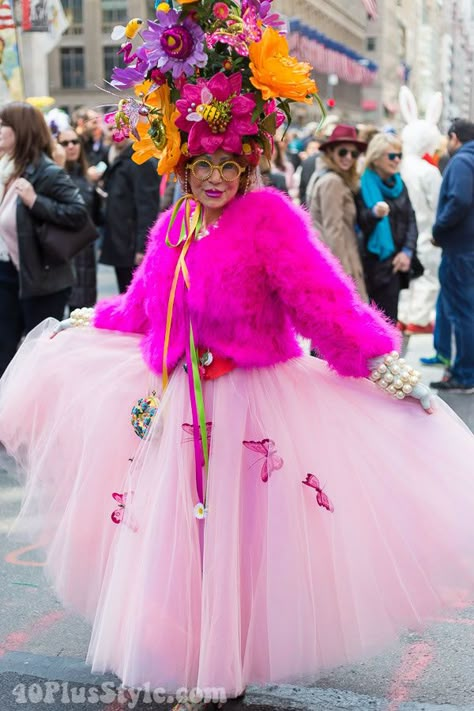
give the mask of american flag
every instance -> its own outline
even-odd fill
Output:
[[[364,6],[369,17],[369,18],[374,19],[377,17],[377,0],[362,0]]]
[[[0,30],[15,29],[15,23],[13,18],[11,6],[9,0],[2,0],[0,3]]]
[[[370,85],[374,80],[376,76],[376,70],[365,63],[349,58],[341,52],[334,50],[328,48],[319,42],[303,35],[298,32],[290,32],[288,38],[290,53],[295,55],[300,59],[310,63],[317,72],[324,74],[335,73],[340,78],[347,82],[355,84]]]

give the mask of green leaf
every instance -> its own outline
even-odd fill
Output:
[[[277,126],[276,113],[272,112],[273,113],[269,114],[260,122],[259,127],[268,133],[274,135],[276,131]]]

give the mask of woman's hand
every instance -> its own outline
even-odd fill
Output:
[[[382,218],[386,216],[390,213],[390,208],[388,204],[384,201],[379,201],[373,206],[372,211],[374,215],[378,218]]]
[[[420,404],[427,414],[433,414],[432,399],[432,394],[429,388],[423,383],[419,382],[413,389],[410,396],[420,402]]]
[[[407,254],[403,252],[398,252],[395,256],[392,262],[393,272],[408,272],[410,268],[411,260]]]
[[[27,208],[32,208],[36,200],[37,195],[34,189],[32,184],[27,180],[23,178],[16,179],[15,188],[16,192],[19,197]]]

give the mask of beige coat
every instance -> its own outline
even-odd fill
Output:
[[[367,301],[368,299],[365,284],[362,265],[355,232],[356,208],[352,192],[339,175],[333,171],[329,171],[317,179],[309,196],[308,207],[314,227],[320,232],[320,238],[340,261],[345,272],[353,278],[360,296]]]

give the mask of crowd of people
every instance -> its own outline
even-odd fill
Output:
[[[420,359],[425,366],[444,366],[444,375],[430,384],[439,391],[474,392],[474,299],[472,293],[474,278],[472,260],[474,256],[473,226],[474,123],[456,118],[449,127],[445,140],[434,127],[439,118],[438,109],[433,107],[430,121],[418,119],[406,112],[407,125],[399,134],[391,127],[387,130],[363,125],[333,124],[329,136],[300,132],[300,153],[292,152],[293,182],[297,189],[283,188],[308,209],[320,239],[326,243],[355,283],[361,297],[378,306],[405,335],[433,334],[435,355]],[[284,171],[273,161],[268,182],[278,188]]]

